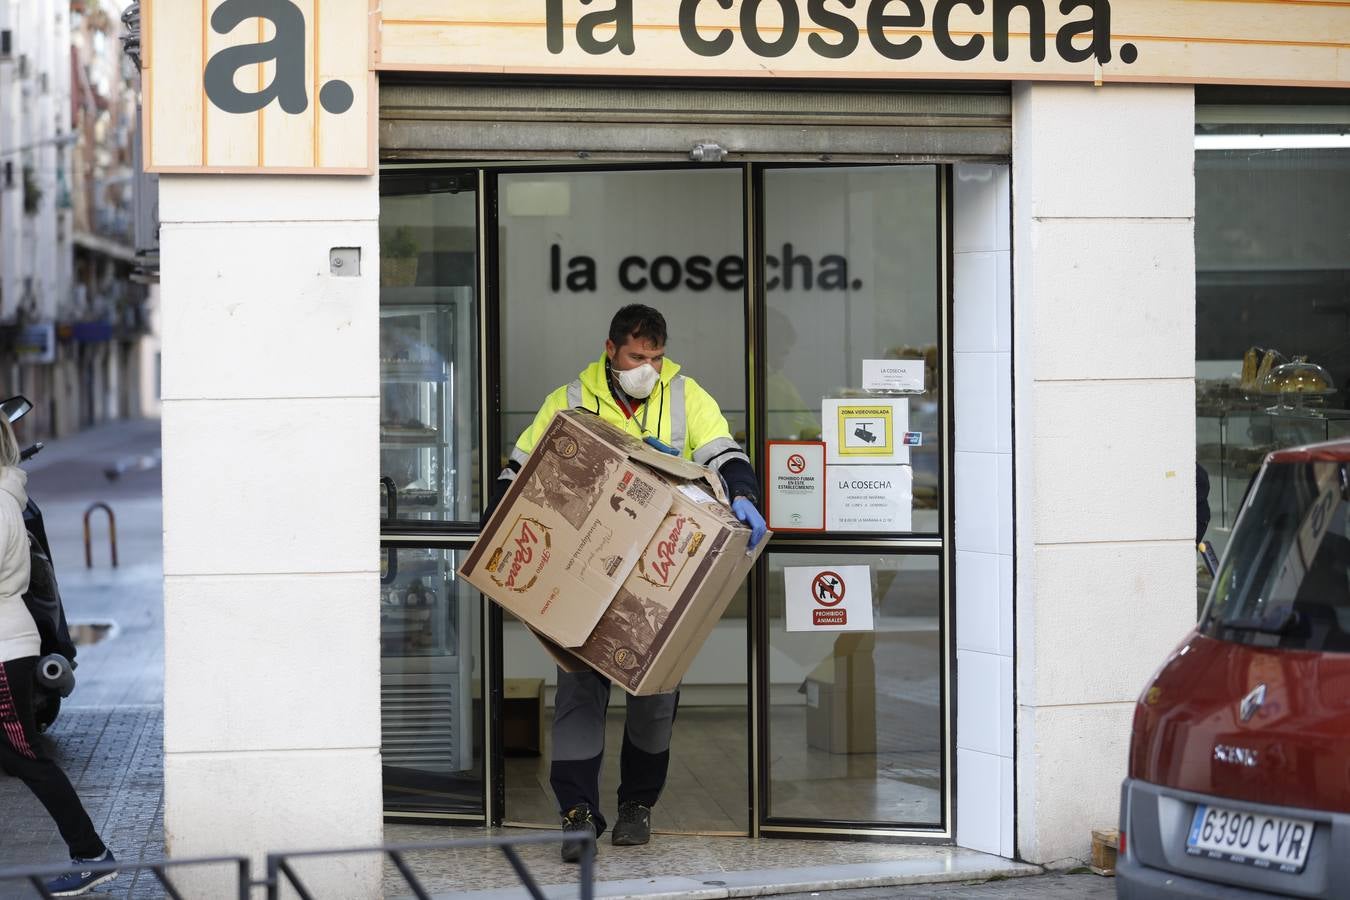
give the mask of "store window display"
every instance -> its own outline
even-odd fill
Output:
[[[1196,156],[1197,458],[1209,477],[1211,521],[1206,536],[1221,554],[1248,484],[1266,453],[1283,447],[1350,436],[1350,268],[1350,98],[1343,92],[1307,91],[1262,95],[1258,104],[1236,104],[1232,92],[1215,94],[1198,91]],[[1202,570],[1200,589],[1205,594],[1209,581]]]

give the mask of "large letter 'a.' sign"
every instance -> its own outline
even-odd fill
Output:
[[[227,35],[249,17],[270,21],[276,35],[269,41],[228,47],[217,52],[207,62],[204,73],[204,88],[209,101],[226,112],[242,114],[258,112],[275,98],[284,112],[295,115],[305,112],[308,104],[305,80],[305,17],[291,0],[225,0],[210,17],[212,30]],[[269,63],[275,63],[271,82],[265,89],[254,92],[241,91],[235,84],[235,74],[242,68]]]
[[[366,0],[142,0],[146,29],[144,120],[147,170],[159,172],[207,172],[357,174],[374,170],[374,78],[370,71],[371,12]]]

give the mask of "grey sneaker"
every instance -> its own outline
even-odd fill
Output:
[[[648,844],[651,836],[651,809],[640,803],[630,801],[620,804],[618,816],[612,831],[612,843],[616,846],[638,846]]]
[[[563,818],[562,827],[564,833],[580,832],[587,833],[593,840],[598,837],[598,827],[594,816],[589,806],[581,805],[567,811]],[[579,840],[564,840],[561,849],[561,857],[564,862],[573,863],[578,862],[589,847],[598,847],[598,842],[588,844]]]

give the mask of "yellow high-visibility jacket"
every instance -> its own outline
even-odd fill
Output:
[[[562,409],[583,408],[600,415],[602,419],[638,438],[653,436],[679,451],[682,457],[717,470],[732,459],[750,462],[734,439],[715,399],[693,379],[680,374],[680,366],[669,358],[664,359],[659,384],[629,419],[612,395],[606,376],[606,357],[602,357],[587,367],[576,380],[555,390],[547,397],[532,423],[519,437],[511,454],[511,461],[522,466],[545,430],[555,412]]]

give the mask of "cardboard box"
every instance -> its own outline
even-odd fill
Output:
[[[746,554],[750,532],[726,507],[719,476],[693,463],[663,454],[584,411],[567,410],[557,413],[459,571],[466,580],[527,624],[566,670],[589,665],[635,695],[673,691],[767,543],[767,537],[753,554]]]
[[[876,636],[871,633],[845,633],[837,638],[831,655],[812,671],[803,684],[807,702],[807,742],[810,747],[839,754],[876,752],[876,690],[874,653]]]

